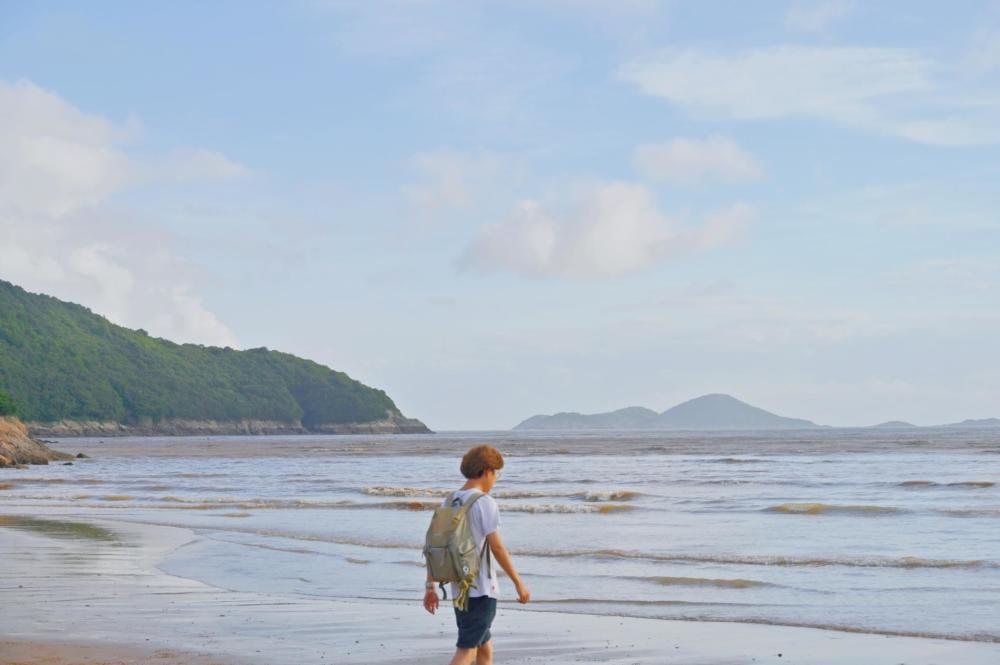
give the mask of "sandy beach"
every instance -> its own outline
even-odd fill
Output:
[[[140,665],[150,663],[158,665],[228,665],[226,661],[207,655],[186,653],[166,649],[146,650],[129,645],[95,644],[0,640],[0,657],[5,665]]]
[[[157,566],[167,555],[197,543],[198,537],[192,530],[105,520],[63,519],[53,514],[42,518],[6,515],[0,520],[0,579],[5,609],[0,628],[0,664],[150,663],[204,665],[208,664],[401,663],[418,665],[447,662],[451,650],[453,618],[447,610],[433,617],[423,612],[415,595],[413,602],[341,601],[230,591],[161,572]],[[562,664],[591,662],[619,665],[666,663],[684,664],[789,663],[819,665],[882,663],[987,665],[998,662],[1000,644],[858,634],[802,628],[725,623],[658,620],[531,611],[503,603],[495,629],[497,662]]]

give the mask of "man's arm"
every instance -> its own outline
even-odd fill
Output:
[[[434,587],[434,582],[428,566],[426,577],[425,594],[423,604],[426,610],[432,614],[434,614],[438,608],[439,604],[439,598],[436,590]]]
[[[509,553],[503,543],[500,536],[499,529],[489,534],[486,538],[493,555],[501,567],[507,574],[514,584],[518,594],[518,599],[520,603],[525,604],[529,602],[530,598],[530,592],[519,576],[515,569]]]

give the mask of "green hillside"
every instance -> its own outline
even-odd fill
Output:
[[[116,325],[84,307],[28,292],[0,279],[0,409],[11,409],[2,394],[8,392],[18,416],[27,421],[90,420],[132,423],[142,420],[161,421],[167,419],[233,421],[248,419],[300,423],[308,428],[327,423],[364,423],[381,420],[398,411],[394,403],[383,391],[374,389],[315,362],[263,348],[238,351],[234,349],[175,343]]]
[[[0,416],[16,415],[16,410],[11,396],[3,390],[0,390]]]

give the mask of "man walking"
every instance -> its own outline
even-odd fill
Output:
[[[494,558],[515,586],[519,602],[524,604],[530,601],[530,593],[516,571],[499,533],[499,510],[495,500],[488,495],[500,477],[504,462],[501,453],[493,446],[482,445],[471,448],[463,457],[460,469],[466,481],[462,488],[446,497],[444,505],[468,506],[467,518],[480,555],[478,572],[472,585],[465,589],[458,582],[451,583],[451,593],[457,604],[465,604],[464,608],[454,607],[458,632],[457,649],[449,665],[493,665],[493,644],[490,630],[495,614],[499,588],[493,563]],[[439,600],[430,568],[428,567],[424,604],[425,609],[432,614],[438,609]],[[462,602],[465,597],[463,592],[467,592],[467,603]]]

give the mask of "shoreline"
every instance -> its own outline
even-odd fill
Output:
[[[70,512],[35,513],[31,518],[8,515],[0,524],[0,557],[9,564],[0,573],[6,606],[22,609],[0,623],[0,643],[20,643],[0,657],[0,665],[148,662],[155,656],[157,662],[197,665],[212,663],[366,663],[424,664],[446,662],[453,650],[453,618],[447,607],[433,617],[424,612],[417,597],[413,603],[230,591],[163,572],[158,566],[175,552],[198,542],[201,537],[192,529],[95,518]],[[621,665],[662,663],[667,653],[674,664],[793,663],[804,665],[857,665],[904,661],[910,665],[960,661],[965,665],[988,665],[1000,659],[1000,645],[994,643],[884,635],[742,622],[667,620],[518,609],[502,603],[496,624],[497,658],[502,661],[562,665],[582,661]],[[19,654],[51,653],[49,660],[25,660]]]
[[[420,420],[394,415],[383,420],[367,422],[326,423],[309,427],[293,422],[254,420],[227,421],[171,419],[157,422],[143,421],[132,424],[114,421],[88,421],[66,420],[55,422],[43,422],[29,421],[25,423],[32,437],[61,439],[113,437],[175,437],[198,436],[249,436],[395,434],[434,434]]]

